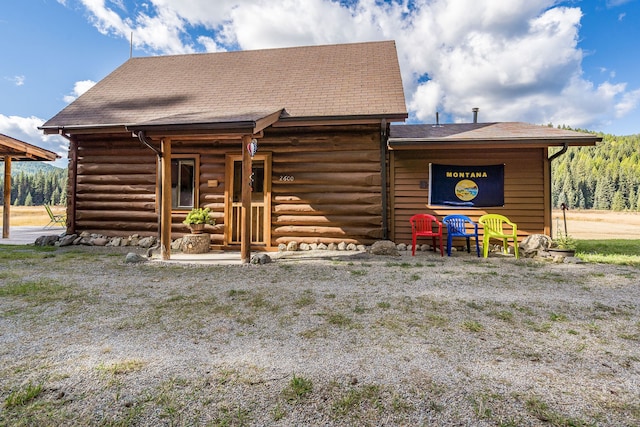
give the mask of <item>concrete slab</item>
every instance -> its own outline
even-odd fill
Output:
[[[13,245],[23,245],[34,244],[37,238],[41,236],[56,235],[62,235],[65,231],[65,227],[56,227],[44,228],[41,226],[11,226],[9,230],[9,238],[0,238],[0,244]]]

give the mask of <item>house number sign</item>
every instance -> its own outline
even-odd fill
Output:
[[[295,180],[294,176],[288,175],[280,175],[279,180],[279,181],[286,182],[292,182]]]

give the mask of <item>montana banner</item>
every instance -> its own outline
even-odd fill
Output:
[[[462,207],[495,207],[504,205],[504,164],[483,166],[462,166],[434,164],[429,163],[429,205],[438,205]]]

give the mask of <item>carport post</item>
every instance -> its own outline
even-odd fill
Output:
[[[4,158],[4,194],[3,217],[3,231],[2,236],[5,240],[10,237],[10,215],[11,193],[11,158],[8,154]]]

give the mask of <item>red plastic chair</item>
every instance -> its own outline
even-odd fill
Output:
[[[416,214],[411,217],[410,220],[412,231],[412,256],[415,256],[416,241],[417,237],[431,237],[433,245],[434,251],[436,251],[436,239],[438,237],[441,256],[444,256],[442,237],[442,224],[435,216],[427,214]]]

